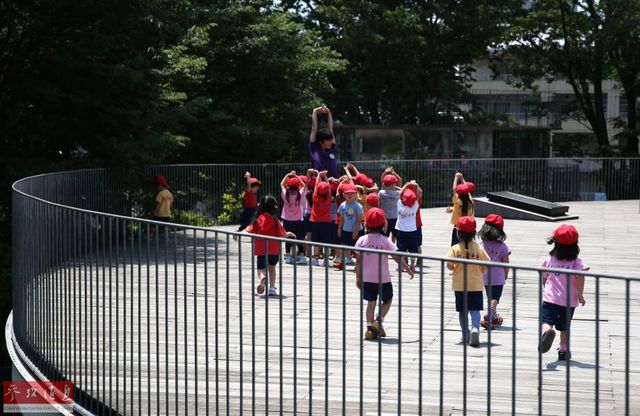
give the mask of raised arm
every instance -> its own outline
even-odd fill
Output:
[[[310,137],[310,142],[312,143],[316,142],[316,135],[318,128],[318,115],[325,113],[328,115],[328,128],[333,135],[333,123],[332,116],[330,111],[327,107],[323,105],[324,106],[318,107],[313,109],[312,116],[312,121]]]
[[[333,121],[332,114],[329,108],[323,105],[322,107],[324,111],[327,115],[327,127],[333,136],[334,133],[333,130]]]
[[[458,172],[456,172],[453,182],[452,189],[453,194],[457,193],[456,192],[456,188],[458,184],[465,183],[465,181],[462,173]]]
[[[281,184],[281,188],[285,188],[286,186],[286,181],[293,175],[295,175],[295,172],[293,171],[286,174],[285,175],[282,180],[280,186]]]
[[[251,180],[251,173],[247,171],[244,176],[245,176],[246,185],[245,188],[246,191],[250,191],[251,185],[250,178]]]

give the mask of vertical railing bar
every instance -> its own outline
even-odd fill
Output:
[[[325,246],[325,262],[324,266],[325,276],[325,309],[324,313],[325,329],[325,378],[325,416],[328,416],[329,412],[329,341],[329,277],[328,254],[331,250]]]
[[[169,284],[169,230],[167,226],[163,226],[164,236],[164,327],[165,357],[165,410],[166,414],[169,414],[169,327],[170,329],[169,320],[169,302],[168,298]]]
[[[251,379],[252,387],[252,395],[251,402],[252,414],[255,414],[256,410],[256,339],[255,335],[256,331],[255,310],[255,300],[256,296],[253,292],[253,284],[256,280],[255,269],[256,266],[254,241],[250,238],[251,248],[251,280],[252,284],[251,309],[252,329],[251,333],[252,341],[252,375]],[[240,245],[242,237],[240,236],[238,239]],[[295,388],[295,381],[294,383],[294,390]]]
[[[160,372],[161,374],[160,359],[160,316],[159,305],[160,301],[159,286],[160,286],[159,269],[159,249],[161,236],[160,233],[160,228],[157,223],[153,225],[154,230],[155,242],[154,252],[155,276],[155,338],[156,346],[155,344],[156,360],[156,390],[157,388],[156,397],[156,411],[160,412],[161,405]],[[165,371],[168,371],[168,367],[165,367]]]
[[[517,330],[516,323],[516,298],[517,292],[516,287],[517,275],[517,270],[515,267],[513,270],[512,285],[513,283],[512,298],[512,321],[513,319],[512,327],[513,325],[512,334],[512,380],[512,384],[511,388],[512,392],[512,415],[516,415],[516,334]]]
[[[542,369],[543,365],[542,354],[540,351],[538,354],[538,409],[538,415],[542,416],[543,412],[543,374]],[[541,336],[542,326],[542,313],[543,291],[543,272],[539,272],[538,287],[538,329],[539,337]]]
[[[346,416],[346,348],[347,350],[346,341],[346,327],[347,323],[346,308],[346,267],[342,267],[342,306],[343,314],[342,319],[343,323],[342,334],[342,415]]]
[[[188,378],[189,373],[188,368],[189,362],[188,358],[190,353],[187,350],[189,344],[188,341],[188,306],[187,287],[188,283],[187,270],[187,228],[182,228],[182,240],[183,244],[182,248],[183,252],[182,260],[183,264],[183,296],[184,302],[183,306],[184,320],[184,338],[183,338],[185,354],[184,361],[184,389],[185,409],[185,415],[188,415],[189,411],[189,387]]]
[[[595,275],[595,293],[596,297],[595,302],[595,415],[598,416],[599,414],[599,400],[600,378],[600,331],[600,277]]]
[[[444,312],[445,314],[444,305],[444,295],[445,263],[443,259],[440,262],[441,267],[440,274],[441,279],[440,286],[440,363],[439,386],[439,414],[442,416],[444,411]]]
[[[207,416],[210,414],[210,396],[209,389],[210,385],[209,378],[209,323],[208,302],[209,298],[208,291],[208,231],[204,230],[203,242],[204,246],[204,301],[205,317],[204,315],[205,323],[205,389],[206,393],[205,400],[205,411]]]
[[[419,304],[418,309],[419,329],[418,340],[419,344],[418,359],[418,414],[422,414],[423,402],[422,394],[423,390],[423,329],[424,325],[423,318],[423,304],[424,300],[423,287],[423,275],[424,267],[420,267],[419,284]],[[422,260],[424,265],[425,260],[424,257]]]
[[[398,414],[402,414],[402,347],[401,349],[402,343],[402,286],[403,270],[401,264],[399,268],[398,291],[398,385],[397,390],[398,398],[397,396],[398,401],[397,406],[398,404]],[[380,271],[381,276],[382,271]]]
[[[468,300],[468,267],[467,263],[463,263],[463,311],[464,317],[463,321],[464,325],[463,330],[463,415],[466,415],[467,411],[467,350],[468,340],[467,336],[469,324],[468,317],[469,319]],[[469,340],[471,335],[469,334]]]
[[[625,280],[626,285],[625,302],[625,372],[625,414],[630,416],[630,384],[629,380],[630,346],[630,279]]]
[[[198,289],[197,262],[197,230],[193,228],[193,273],[194,309],[193,313],[194,329],[193,339],[197,341],[193,343],[194,345],[194,394],[195,398],[194,403],[194,414],[198,415],[199,394],[198,359],[198,344],[197,340],[199,339],[197,322],[198,313],[197,309]]]
[[[179,390],[179,344],[178,340],[179,332],[178,297],[179,293],[178,278],[178,229],[176,229],[174,233],[173,261],[174,279],[173,289],[174,303],[174,351],[175,373],[174,377],[175,381],[175,398],[176,414],[179,414],[179,399],[180,395]]]
[[[147,386],[148,390],[147,409],[147,413],[151,415],[151,382],[152,378],[151,367],[151,326],[149,321],[150,319],[150,305],[151,301],[150,286],[149,284],[151,271],[150,260],[150,253],[151,247],[150,236],[151,226],[149,222],[145,223],[146,233],[146,308],[147,346],[146,350],[147,358]],[[155,386],[159,391],[159,384]],[[157,332],[157,324],[156,326],[156,334]],[[157,281],[156,283],[156,289],[157,287]]]
[[[570,340],[571,336],[571,330],[570,326],[571,322],[571,294],[572,288],[571,281],[572,275],[565,273],[567,291],[566,292],[566,301],[565,312],[565,325],[567,336],[567,351],[571,352],[571,344]],[[566,365],[566,382],[565,386],[566,392],[565,411],[567,416],[570,414],[570,372],[571,366],[570,361],[570,357],[568,353],[565,361]]]
[[[244,410],[244,368],[243,339],[243,307],[242,284],[242,279],[243,275],[242,268],[242,249],[241,242],[238,238],[238,270],[239,276],[238,280],[239,308],[239,352],[240,356],[239,363],[240,386],[239,395],[240,402],[239,407],[239,413],[242,414]]]
[[[216,415],[220,415],[220,410],[219,406],[220,402],[219,383],[219,310],[218,306],[219,292],[219,265],[218,267],[219,259],[219,245],[218,241],[219,237],[219,233],[216,231],[214,235],[214,266],[215,270],[214,279],[214,285],[215,291],[214,299],[216,299],[215,306],[215,320],[214,324],[215,330],[215,379],[216,403]]]

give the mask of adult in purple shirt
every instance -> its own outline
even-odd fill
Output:
[[[336,161],[336,146],[334,140],[332,115],[330,110],[325,105],[314,109],[312,115],[312,123],[309,146],[309,151],[311,159],[312,168],[321,171],[327,171],[327,176],[339,178]],[[318,129],[318,114],[327,114],[327,128]]]

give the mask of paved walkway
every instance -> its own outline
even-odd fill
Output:
[[[492,414],[510,414],[513,405],[517,414],[564,414],[569,393],[570,412],[578,415],[595,413],[596,374],[599,378],[599,414],[625,414],[625,281],[602,279],[599,285],[600,316],[596,322],[596,279],[587,279],[585,292],[586,306],[576,311],[573,327],[571,366],[556,360],[555,346],[538,361],[538,273],[519,271],[506,285],[499,311],[506,318],[503,327],[489,334],[483,330],[480,348],[464,347],[460,342],[460,331],[448,274],[441,275],[441,262],[426,260],[421,275],[411,281],[394,279],[395,301],[385,323],[388,336],[382,342],[362,341],[362,307],[351,268],[345,272],[319,267],[281,265],[278,287],[282,296],[268,299],[254,295],[249,242],[235,243],[225,235],[199,232],[185,237],[179,232],[166,251],[161,243],[156,269],[154,252],[150,253],[151,267],[146,268],[146,251],[121,253],[105,270],[112,272],[110,284],[104,273],[96,278],[94,292],[77,291],[72,295],[80,307],[89,302],[89,316],[78,313],[66,372],[74,374],[83,358],[91,363],[91,377],[75,377],[77,383],[124,414],[153,413],[206,413],[260,413],[309,413],[347,414],[366,413],[439,414],[441,391],[443,414],[462,414],[465,404],[468,414],[485,414],[489,402]],[[573,222],[580,232],[581,257],[598,273],[609,273],[640,278],[640,203],[636,201],[570,203],[570,213],[581,217]],[[507,220],[505,227],[514,265],[539,265],[550,248],[544,241],[558,224]],[[445,256],[452,231],[443,208],[423,210],[425,255]],[[631,284],[629,390],[634,395],[640,387],[640,282]],[[640,398],[630,397],[631,415],[640,411]],[[538,406],[538,376],[542,377],[542,410]],[[87,348],[87,324],[94,323]],[[599,369],[596,365],[596,341],[599,349]],[[514,374],[516,391],[511,391]]]

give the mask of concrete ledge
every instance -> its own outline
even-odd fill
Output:
[[[497,214],[506,219],[554,222],[578,219],[580,217],[576,215],[566,215],[554,217],[548,216],[517,208],[489,201],[485,196],[481,198],[474,198],[474,214],[478,217],[485,217],[490,214]]]

